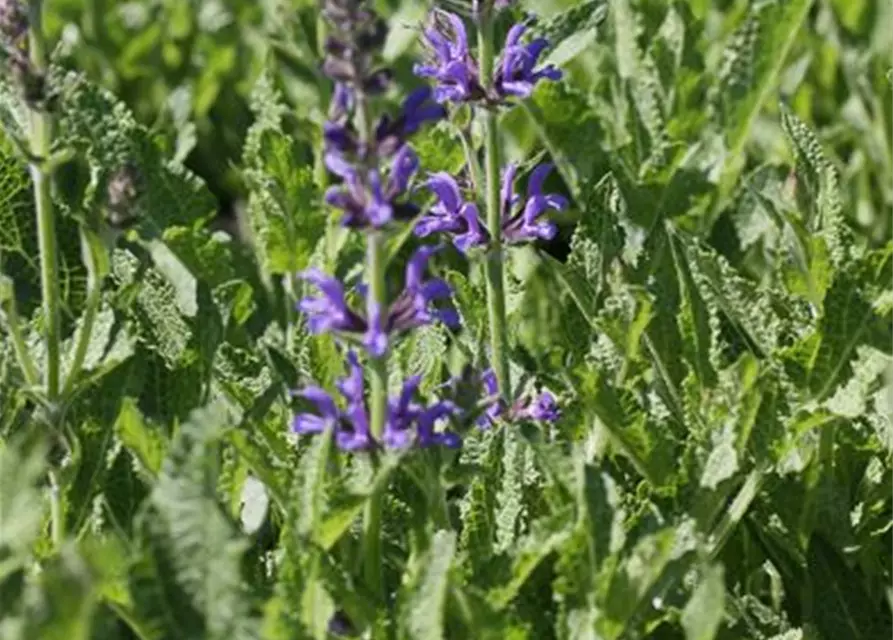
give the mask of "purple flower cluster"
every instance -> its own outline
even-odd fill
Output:
[[[508,33],[502,55],[497,63],[492,80],[492,92],[485,91],[480,76],[478,64],[470,52],[466,30],[462,18],[452,13],[437,10],[431,25],[424,32],[425,44],[430,52],[428,62],[414,66],[414,71],[418,76],[432,79],[435,83],[434,97],[436,101],[458,103],[484,100],[491,103],[502,103],[511,98],[525,98],[531,95],[536,84],[542,79],[557,80],[561,78],[561,71],[552,65],[537,68],[539,57],[548,45],[548,41],[542,37],[525,44],[520,41],[527,28],[522,24],[514,25]]]
[[[300,413],[294,416],[292,423],[292,431],[298,434],[320,434],[331,428],[337,446],[343,451],[360,451],[382,447],[390,449],[403,449],[413,445],[421,447],[442,446],[453,448],[460,446],[462,440],[456,433],[443,429],[438,429],[438,425],[455,414],[455,406],[448,402],[438,402],[425,406],[414,401],[421,380],[417,375],[406,380],[398,397],[389,401],[386,425],[379,443],[371,434],[364,392],[364,372],[355,353],[349,352],[347,357],[349,370],[348,375],[337,383],[337,387],[344,400],[344,406],[340,407],[333,397],[322,388],[315,386],[307,386],[295,394],[313,403],[317,411]]]
[[[504,242],[514,244],[541,239],[549,240],[555,236],[557,230],[555,224],[541,218],[550,209],[558,211],[565,209],[569,203],[562,195],[542,193],[544,181],[554,167],[550,164],[541,164],[534,169],[528,181],[526,200],[513,190],[518,167],[510,165],[504,170],[501,185],[501,231]],[[439,232],[446,233],[451,236],[455,246],[464,253],[471,247],[485,245],[490,237],[484,226],[477,207],[473,202],[464,202],[458,183],[448,174],[440,172],[430,175],[427,185],[437,198],[437,203],[417,223],[414,231],[417,236],[423,237]]]
[[[334,333],[346,335],[362,336],[362,343],[372,356],[382,356],[389,346],[389,335],[397,334],[438,321],[454,328],[459,324],[458,315],[448,302],[452,292],[446,282],[437,278],[425,278],[424,273],[428,260],[439,248],[432,246],[423,246],[416,251],[408,262],[405,273],[404,289],[387,310],[382,310],[368,295],[366,301],[366,315],[361,315],[350,308],[347,302],[344,287],[337,279],[327,276],[317,269],[307,269],[301,277],[315,286],[321,295],[317,297],[304,297],[297,306],[308,318],[309,329],[313,333]]]
[[[420,210],[404,197],[420,168],[418,158],[407,140],[423,126],[447,116],[442,103],[480,101],[493,105],[530,94],[539,79],[559,79],[560,73],[551,66],[537,68],[538,58],[548,43],[541,39],[522,45],[523,25],[512,28],[493,78],[491,95],[483,90],[462,20],[453,14],[438,12],[440,23],[424,34],[433,53],[432,63],[416,67],[418,75],[435,79],[435,88],[419,88],[406,98],[395,115],[383,115],[374,124],[366,121],[368,98],[383,94],[391,84],[392,72],[376,66],[377,52],[384,43],[387,28],[363,0],[324,0],[323,11],[333,28],[327,42],[323,70],[336,84],[323,132],[325,165],[340,181],[326,190],[325,202],[341,212],[342,225],[378,235],[395,222],[418,218]],[[508,407],[499,399],[492,371],[471,378],[470,405],[449,392],[444,398],[427,404],[416,399],[421,381],[418,376],[406,379],[398,396],[388,400],[384,429],[375,436],[365,396],[364,373],[357,351],[347,351],[347,375],[336,383],[340,401],[318,386],[306,386],[295,394],[310,403],[314,410],[296,413],[291,428],[297,434],[333,433],[336,445],[344,451],[440,446],[451,448],[461,446],[461,428],[475,423],[483,429],[497,420],[555,420],[559,414],[551,394],[518,398]],[[398,296],[376,301],[363,284],[348,292],[343,283],[317,269],[308,269],[299,276],[318,291],[301,299],[296,306],[305,315],[311,334],[329,333],[350,344],[361,345],[371,358],[384,358],[396,337],[413,329],[437,322],[456,328],[460,320],[450,301],[452,291],[444,280],[426,275],[428,262],[439,246],[418,247],[406,264],[403,287]],[[567,203],[561,196],[543,193],[543,183],[552,165],[541,165],[529,177],[526,199],[514,193],[516,167],[507,167],[502,180],[502,227],[499,231],[508,244],[555,236],[555,225],[541,218],[548,209],[563,209]],[[446,232],[461,251],[486,244],[494,230],[485,229],[475,203],[466,201],[454,178],[444,172],[430,175],[426,186],[437,195],[437,203],[421,217],[414,231],[417,237]],[[460,426],[458,432],[442,425]]]
[[[418,168],[418,159],[406,140],[426,123],[441,119],[446,115],[443,107],[431,101],[431,89],[422,88],[412,93],[403,103],[396,117],[383,115],[371,131],[357,131],[351,119],[360,102],[385,92],[392,82],[391,70],[375,67],[375,52],[384,44],[386,27],[383,21],[359,0],[327,0],[323,11],[334,27],[334,33],[327,38],[323,71],[336,82],[327,120],[323,128],[326,167],[343,183],[328,188],[324,201],[342,212],[342,223],[349,228],[380,228],[396,220],[409,220],[419,212],[415,206],[400,199]]]
[[[497,380],[493,369],[487,369],[480,378],[483,387],[486,392],[485,411],[478,417],[477,424],[481,427],[489,427],[497,420],[502,418],[510,422],[521,421],[546,422],[555,422],[561,415],[554,398],[551,393],[545,391],[533,398],[523,396],[519,398],[506,410],[505,404],[500,398]]]

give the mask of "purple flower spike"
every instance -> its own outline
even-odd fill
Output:
[[[435,25],[426,29],[424,33],[425,41],[431,52],[431,61],[427,64],[416,64],[413,72],[420,77],[433,78],[436,82],[434,97],[437,102],[462,102],[484,96],[479,82],[477,66],[468,49],[467,33],[461,18],[455,14],[441,11],[436,14]],[[444,16],[449,26],[436,23],[439,16]]]
[[[311,268],[301,273],[301,278],[316,286],[323,295],[319,297],[305,297],[298,304],[297,308],[308,316],[309,331],[315,334],[335,331],[352,332],[365,331],[366,323],[347,306],[342,285],[335,279],[327,276],[317,269]]]
[[[407,264],[404,290],[390,308],[388,320],[388,332],[404,331],[428,324],[438,320],[451,327],[457,326],[459,320],[455,310],[449,307],[441,308],[435,307],[434,303],[441,300],[448,300],[452,293],[449,284],[438,278],[424,279],[423,274],[428,261],[432,254],[440,249],[436,246],[423,246],[416,251]]]
[[[554,223],[539,219],[550,209],[561,211],[569,205],[567,199],[557,194],[542,194],[543,182],[554,166],[550,164],[542,164],[535,168],[529,179],[527,200],[520,212],[512,215],[512,211],[522,198],[513,193],[514,167],[509,167],[503,179],[502,192],[502,219],[503,235],[507,243],[516,243],[538,239],[551,240],[558,230]]]
[[[459,187],[454,178],[445,172],[439,172],[430,175],[427,185],[437,196],[438,202],[418,222],[414,231],[417,236],[423,237],[436,232],[446,232],[453,235],[453,244],[465,254],[471,247],[485,244],[487,236],[481,226],[476,204],[463,202]]]
[[[537,70],[534,69],[541,54],[548,45],[548,41],[541,37],[525,45],[519,42],[526,28],[523,24],[517,24],[509,31],[501,61],[494,78],[494,83],[497,93],[503,97],[512,96],[524,98],[529,97],[532,93],[535,85],[540,79],[559,80],[562,76],[561,71],[552,65],[548,65]]]

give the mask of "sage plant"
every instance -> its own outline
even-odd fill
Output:
[[[555,68],[533,69],[544,43],[518,44],[523,28],[513,28],[498,72],[482,74],[470,54],[462,20],[448,13],[449,35],[430,29],[425,34],[436,55],[431,65],[418,65],[418,74],[438,81],[434,89],[423,87],[412,91],[395,114],[383,114],[373,121],[373,100],[389,91],[391,70],[378,65],[377,54],[387,34],[384,22],[361,0],[327,0],[322,12],[330,24],[323,70],[335,83],[324,133],[324,164],[339,181],[326,190],[324,201],[339,212],[342,225],[364,235],[367,255],[364,284],[351,292],[337,279],[313,267],[298,275],[316,291],[296,302],[311,333],[334,335],[345,347],[348,374],[336,384],[341,400],[312,384],[294,392],[312,405],[312,410],[295,414],[290,428],[299,435],[330,434],[341,451],[371,453],[375,462],[377,450],[461,446],[461,433],[442,425],[474,420],[479,428],[488,428],[498,420],[555,420],[558,410],[550,394],[507,402],[508,381],[504,345],[505,324],[501,258],[501,243],[554,237],[555,225],[541,219],[546,209],[566,206],[560,196],[542,194],[542,183],[550,168],[544,164],[530,179],[526,201],[514,193],[515,167],[506,168],[501,195],[495,192],[497,224],[480,222],[476,204],[465,200],[452,176],[433,173],[426,184],[439,198],[432,210],[423,212],[406,196],[421,167],[408,139],[425,125],[446,117],[445,102],[477,101],[488,115],[511,97],[526,95],[538,79],[559,77]],[[388,353],[399,336],[432,322],[458,329],[459,317],[451,303],[451,289],[444,280],[426,274],[428,263],[441,245],[421,245],[407,262],[402,292],[392,297],[387,294],[385,242],[391,231],[412,222],[419,238],[437,232],[452,234],[453,243],[461,250],[487,245],[495,252],[489,275],[494,369],[475,375],[471,397],[460,397],[457,378],[448,382],[441,398],[426,402],[417,399],[421,379],[416,375],[404,381],[397,397],[388,397]],[[381,495],[371,496],[364,515],[364,575],[368,588],[382,595],[380,537]],[[489,162],[497,162],[495,143],[487,145]],[[500,190],[494,178],[487,185]]]
[[[473,15],[478,37],[477,52],[471,52],[465,23],[459,15],[435,9],[423,34],[429,52],[429,61],[415,65],[415,74],[434,82],[434,98],[441,103],[470,104],[482,122],[484,133],[485,176],[482,202],[466,201],[456,180],[446,173],[432,174],[426,183],[439,201],[416,225],[415,234],[422,237],[441,232],[448,234],[457,248],[464,252],[473,247],[486,248],[485,266],[487,282],[488,312],[491,353],[496,384],[505,401],[511,401],[512,391],[509,370],[504,286],[503,245],[554,238],[555,224],[542,218],[550,210],[563,210],[568,201],[560,195],[543,193],[543,184],[552,168],[548,163],[536,167],[529,178],[526,200],[517,194],[514,187],[517,170],[515,165],[501,166],[498,124],[498,110],[517,99],[529,97],[540,80],[560,80],[561,72],[552,65],[539,65],[539,58],[549,44],[543,37],[523,42],[526,26],[518,23],[509,29],[500,58],[495,57],[494,23],[499,10],[509,3],[482,2],[475,5]],[[466,153],[470,171],[476,174],[477,159],[467,144]],[[478,203],[485,209],[485,219],[481,220]]]

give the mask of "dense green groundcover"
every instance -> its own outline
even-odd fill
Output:
[[[312,382],[331,389],[345,369],[332,337],[312,335],[293,303],[310,289],[291,276],[310,265],[351,279],[363,258],[363,238],[342,229],[322,199],[321,129],[332,87],[320,71],[318,7],[312,0],[47,0],[44,13],[53,51],[46,107],[56,120],[53,200],[57,216],[62,378],[75,363],[82,370],[49,406],[41,383],[47,352],[32,184],[22,147],[28,111],[8,73],[0,97],[0,386],[0,639],[321,639],[338,630],[372,638],[615,639],[623,638],[872,640],[891,637],[893,362],[893,182],[893,2],[884,0],[527,0],[508,13],[537,12],[533,33],[550,38],[548,56],[565,74],[500,115],[501,142],[509,159],[549,158],[559,169],[547,186],[569,198],[556,239],[507,251],[507,309],[512,373],[556,394],[562,415],[554,425],[516,423],[468,432],[460,451],[431,449],[379,456],[341,453],[325,438],[295,438],[287,429],[294,411],[307,409],[288,392]],[[448,249],[433,268],[453,286],[462,329],[429,325],[397,344],[389,360],[392,383],[420,373],[425,393],[486,356],[487,314],[481,265]],[[411,74],[428,5],[418,0],[383,0],[375,4],[391,25],[383,56],[397,71],[393,103],[422,82]],[[413,138],[425,171],[457,172],[465,162],[455,122],[442,121]],[[364,581],[362,515],[371,495],[382,495],[383,591]],[[404,232],[390,237],[391,275],[398,281],[416,237]],[[241,226],[235,236],[216,230],[215,215],[238,200]],[[20,367],[14,328],[37,371]],[[443,7],[468,12],[458,0]]]

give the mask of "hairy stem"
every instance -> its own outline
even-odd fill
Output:
[[[365,580],[369,588],[378,595],[382,596],[381,545],[381,526],[382,496],[380,491],[374,491],[366,503],[363,526],[363,566]],[[373,438],[379,441],[383,433],[387,417],[388,391],[387,352],[378,357],[369,358],[369,410],[370,430]],[[369,284],[369,298],[379,306],[382,314],[387,313],[386,270],[385,240],[382,230],[369,229],[366,236],[367,248],[366,276]],[[364,140],[371,139],[371,122],[368,104],[365,94],[357,91],[357,129]]]
[[[51,178],[42,162],[49,158],[51,146],[53,124],[50,115],[39,107],[32,106],[29,113],[30,127],[29,133],[31,154],[38,159],[30,165],[36,209],[41,278],[42,302],[44,314],[46,349],[45,383],[47,399],[52,404],[58,399],[60,384],[60,324],[56,227],[51,196]],[[42,0],[32,0],[30,7],[29,43],[31,64],[35,73],[45,73],[47,66],[46,45],[42,30]]]
[[[14,291],[11,291],[9,300],[5,309],[6,319],[6,325],[13,343],[15,356],[27,384],[32,387],[36,387],[39,383],[39,374],[29,352],[22,333],[21,328]]]
[[[490,234],[490,244],[485,266],[487,289],[489,327],[492,363],[501,395],[508,400],[511,393],[508,360],[501,223],[499,138],[496,111],[487,108],[483,113],[485,164],[485,198],[487,227]],[[493,24],[491,15],[483,15],[478,35],[481,80],[486,90],[490,88],[494,69]]]
[[[87,269],[87,296],[80,329],[78,333],[74,354],[64,387],[63,395],[68,396],[73,390],[82,369],[90,342],[92,338],[93,329],[101,301],[101,276],[86,228],[80,230],[82,251]]]
[[[64,519],[61,507],[61,491],[57,475],[55,471],[50,471],[48,475],[50,484],[51,538],[54,548],[59,549],[63,542],[65,534],[64,527]]]

